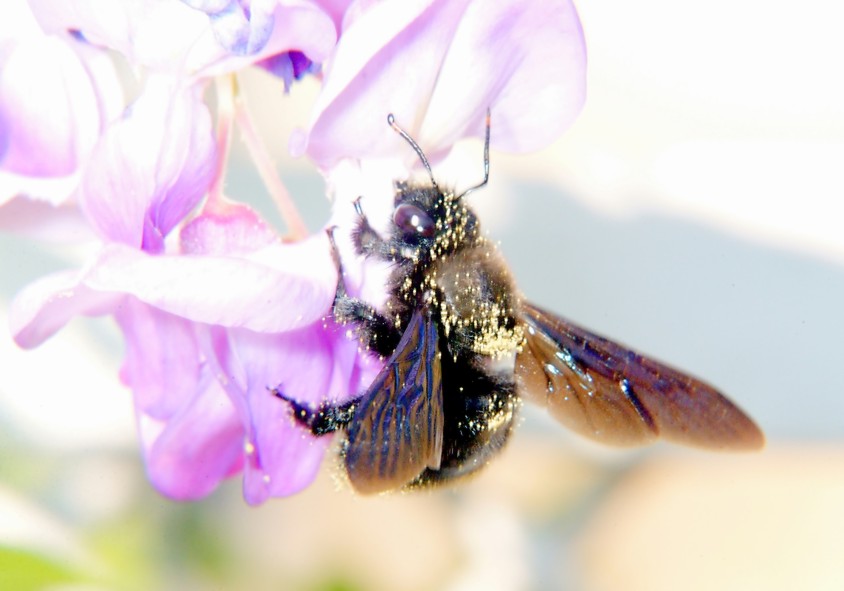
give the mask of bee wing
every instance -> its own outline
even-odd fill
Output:
[[[526,332],[526,344],[517,356],[516,371],[524,398],[547,407],[557,420],[580,434],[605,443],[620,445],[645,444],[660,436],[674,442],[711,448],[756,449],[764,445],[764,436],[756,425],[734,404],[709,385],[597,335],[530,304],[524,304],[522,309]]]
[[[360,493],[375,493],[398,488],[410,482],[426,468],[439,469],[443,439],[443,401],[437,329],[428,312],[417,310],[413,315],[395,351],[359,403],[348,428],[348,441],[345,453],[345,462],[352,486]]]

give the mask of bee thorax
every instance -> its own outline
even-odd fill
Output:
[[[455,254],[430,268],[430,275],[437,278],[435,288],[438,295],[434,302],[446,337],[454,333],[455,342],[458,346],[479,355],[496,359],[510,357],[517,351],[524,339],[523,328],[515,319],[517,300],[506,267],[499,262],[497,254],[491,246],[483,244]]]

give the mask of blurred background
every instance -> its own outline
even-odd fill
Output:
[[[844,589],[844,312],[844,5],[828,0],[795,3],[736,0],[692,4],[659,0],[578,2],[589,49],[589,91],[585,110],[570,132],[542,153],[514,156],[492,152],[490,186],[471,197],[489,232],[498,240],[525,295],[577,322],[708,380],[726,392],[764,428],[769,444],[761,454],[711,454],[660,444],[644,450],[618,451],[589,444],[565,432],[541,411],[528,408],[506,452],[479,477],[451,491],[359,498],[336,482],[336,462],[328,461],[315,485],[294,497],[248,508],[235,478],[202,502],[181,504],[159,497],[145,479],[136,439],[130,394],[117,381],[123,345],[108,319],[78,319],[37,350],[23,352],[0,330],[0,589],[127,589],[473,590],[477,589],[704,590]],[[308,162],[289,159],[285,145],[291,129],[305,124],[317,86],[306,81],[282,99],[280,84],[258,71],[242,78],[255,117],[312,231],[321,228],[330,212],[322,181]],[[43,273],[68,266],[71,254],[4,234],[0,238],[0,300],[4,317],[15,291]],[[227,193],[255,204],[268,218],[281,223],[246,156],[236,151]],[[467,187],[481,176],[481,144],[468,141],[434,171],[440,180]]]

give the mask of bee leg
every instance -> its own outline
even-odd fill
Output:
[[[397,348],[401,335],[392,322],[373,308],[367,303],[358,299],[347,297],[340,297],[335,299],[334,308],[334,318],[343,324],[350,323],[355,324],[358,340],[362,346],[382,357],[387,357]]]
[[[359,218],[358,223],[352,233],[352,241],[358,254],[369,256],[374,256],[380,259],[389,261],[398,262],[401,258],[398,253],[398,249],[385,240],[373,229],[361,207],[361,199],[359,196],[354,202],[354,206]]]
[[[325,402],[316,407],[301,403],[287,396],[278,387],[270,389],[270,393],[289,404],[291,408],[294,420],[301,426],[307,429],[315,436],[320,436],[332,433],[348,424],[352,419],[359,397],[338,405]]]
[[[332,310],[335,321],[342,324],[353,323],[357,328],[359,342],[366,348],[383,357],[388,357],[395,349],[400,341],[401,335],[392,322],[366,302],[360,299],[350,297],[347,292],[344,279],[344,275],[336,244],[333,235],[333,228],[329,228],[327,232],[333,249],[333,254],[338,271],[338,281]]]

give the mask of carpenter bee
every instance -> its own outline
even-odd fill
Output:
[[[355,204],[359,219],[352,236],[357,253],[389,261],[392,265],[388,300],[383,313],[365,301],[348,296],[332,231],[328,231],[340,273],[332,313],[337,322],[355,324],[361,344],[387,360],[383,368],[365,392],[345,404],[326,402],[315,408],[303,405],[276,388],[271,392],[291,405],[294,421],[317,436],[345,429],[342,455],[351,485],[362,494],[448,483],[479,470],[503,447],[512,431],[522,398],[545,406],[558,421],[578,433],[601,442],[619,445],[641,445],[661,437],[674,442],[712,448],[749,449],[761,447],[765,438],[752,420],[711,386],[584,329],[521,298],[496,247],[482,234],[477,216],[465,203],[466,195],[488,184],[490,122],[487,112],[483,182],[458,194],[438,186],[422,148],[388,115],[388,123],[414,150],[430,176],[426,183],[396,182],[394,207],[389,235],[383,238],[371,227],[358,199]]]

